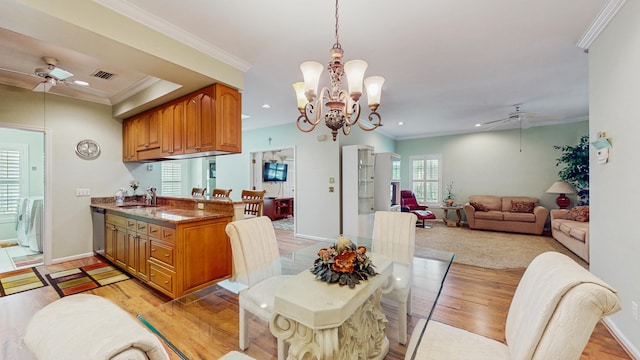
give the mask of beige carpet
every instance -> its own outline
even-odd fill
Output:
[[[589,268],[586,263],[551,237],[479,230],[472,230],[467,227],[448,227],[441,222],[432,222],[433,229],[417,228],[416,237],[416,251],[418,255],[422,247],[455,252],[454,262],[464,264],[494,269],[525,268],[538,255],[547,251],[554,251],[566,254],[584,267]]]

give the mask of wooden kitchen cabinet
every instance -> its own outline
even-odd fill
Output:
[[[126,215],[121,213],[115,214],[108,211],[106,217],[107,234],[105,248],[105,257],[117,266],[161,292],[173,298],[201,289],[231,275],[232,268],[230,243],[225,231],[226,225],[232,220],[232,216],[226,216],[213,219],[186,222],[176,224],[139,216]]]
[[[184,153],[184,128],[185,124],[184,119],[184,101],[176,101],[164,107],[161,111],[161,123],[160,154],[162,156],[172,156],[179,155]]]
[[[136,151],[150,150],[160,147],[160,112],[156,110],[151,111],[134,118],[134,123],[136,135]]]
[[[241,94],[236,90],[221,84],[214,84],[144,113],[128,119],[123,122],[123,161],[138,161],[171,158],[192,157],[199,154],[203,156],[242,152],[241,99]]]
[[[221,84],[216,84],[200,90],[189,96],[185,101],[185,153],[193,153],[219,151],[235,153],[241,153],[241,97],[237,91]]]
[[[125,162],[138,161],[136,146],[135,147],[136,137],[135,124],[135,120],[131,119],[123,121],[123,161]]]

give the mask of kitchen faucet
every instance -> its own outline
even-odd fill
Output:
[[[157,198],[156,193],[157,189],[155,187],[149,186],[151,187],[147,187],[147,204],[152,205],[157,205]]]

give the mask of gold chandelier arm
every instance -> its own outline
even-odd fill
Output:
[[[363,126],[362,121],[359,121],[358,124],[361,129],[365,131],[370,131],[374,130],[380,126],[381,124],[381,117],[376,111],[372,111],[368,116],[368,119],[371,124],[368,123],[367,125],[373,125],[373,127],[371,127],[367,126],[367,127]]]
[[[358,122],[360,114],[361,108],[358,102],[354,103],[353,103],[351,111],[351,113],[347,119],[346,120],[345,124],[349,126],[353,126],[354,125]],[[347,104],[345,107],[348,106]]]
[[[307,103],[304,109],[299,109],[300,115],[297,119],[296,124],[299,130],[305,132],[312,132],[319,123],[322,117],[321,99],[316,99],[315,104]],[[312,121],[310,118],[310,114],[313,119]]]

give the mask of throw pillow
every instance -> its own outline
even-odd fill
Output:
[[[564,219],[582,222],[588,222],[589,220],[589,206],[577,206],[571,209],[570,209],[568,213],[564,216]]]
[[[470,205],[477,211],[481,211],[486,212],[490,210],[484,205],[480,203],[476,202],[471,202]]]
[[[512,206],[511,211],[511,212],[520,213],[533,213],[533,211],[536,205],[535,202],[523,201],[511,201]]]

